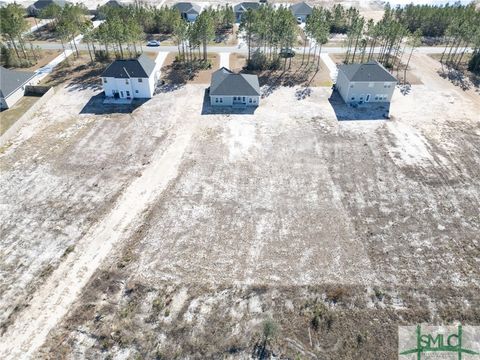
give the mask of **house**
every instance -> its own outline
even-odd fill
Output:
[[[124,99],[143,98],[152,98],[158,78],[155,62],[146,55],[143,54],[136,59],[116,60],[105,69],[101,76],[105,96]]]
[[[0,109],[7,109],[11,107],[19,100],[24,96],[25,92],[25,87],[28,85],[34,85],[35,81],[34,82],[36,73],[32,72],[27,72],[11,70],[7,69],[0,65]]]
[[[238,22],[240,22],[243,14],[247,12],[250,8],[250,10],[255,10],[259,8],[260,7],[260,3],[256,2],[243,2],[234,6],[234,11],[237,23]]]
[[[258,78],[256,75],[244,74],[237,74],[223,67],[213,73],[209,93],[211,106],[230,106],[234,105],[247,106],[259,106],[260,88]]]
[[[343,99],[347,104],[353,103],[384,102],[390,102],[394,91],[397,80],[391,73],[377,61],[371,61],[361,64],[351,64],[339,66],[337,80],[335,87]]]
[[[105,20],[105,19],[107,15],[106,15],[110,9],[117,9],[122,8],[127,6],[127,4],[123,2],[116,0],[109,0],[104,4],[100,6],[98,6],[96,10],[92,11],[90,11],[91,14],[96,16],[96,20]]]
[[[116,0],[110,0],[105,3],[106,4],[100,5],[103,6],[113,8],[119,8],[124,7],[128,4],[126,4],[120,1]]]
[[[34,16],[37,17],[41,11],[51,5],[55,4],[63,8],[69,2],[64,0],[39,0],[35,2],[32,5],[28,6],[27,11],[30,16]]]
[[[290,6],[290,9],[292,13],[299,23],[300,22],[305,23],[307,19],[312,13],[313,9],[311,6],[304,2],[299,2],[301,3],[297,3]]]
[[[197,5],[190,2],[179,2],[174,5],[173,8],[177,9],[180,13],[182,18],[186,20],[187,21],[192,22],[196,20],[196,19],[199,15],[201,11],[201,7]]]

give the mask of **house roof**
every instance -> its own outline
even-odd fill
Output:
[[[311,15],[313,10],[311,6],[304,2],[300,2],[302,3],[297,3],[290,6],[290,9],[295,16],[300,15]]]
[[[213,73],[212,76],[210,90],[210,95],[225,96],[260,96],[260,88],[257,76],[248,74],[237,74],[223,67]]]
[[[120,1],[116,0],[110,0],[101,6],[104,6],[116,8],[125,7],[126,5],[126,4]]]
[[[152,73],[155,67],[155,62],[146,55],[142,54],[139,58],[135,59],[120,60],[116,60],[107,67],[101,76],[103,77],[126,78],[148,78]]]
[[[349,81],[360,82],[369,82],[373,81],[386,82],[395,82],[398,80],[392,75],[379,62],[375,61],[371,61],[361,64],[356,64],[340,65],[338,70],[343,72]]]
[[[24,85],[36,75],[34,72],[27,72],[11,70],[7,69],[0,65],[0,97],[6,98],[14,92],[20,87]]]
[[[241,12],[245,12],[250,9],[254,10],[259,8],[260,7],[260,3],[256,2],[243,2],[234,6],[234,12],[239,13],[237,12],[243,13]]]
[[[45,8],[50,5],[55,4],[61,6],[59,7],[64,7],[65,5],[66,4],[70,2],[63,0],[39,0],[35,2],[30,6],[37,10],[41,10]]]
[[[181,12],[179,13],[196,14],[200,14],[201,10],[201,8],[199,5],[191,3],[192,2],[179,2],[172,6],[175,8],[179,10]]]

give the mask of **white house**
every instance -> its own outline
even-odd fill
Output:
[[[11,70],[7,69],[0,65],[0,109],[7,109],[11,107],[19,100],[24,96],[25,92],[25,87],[28,85],[35,85],[35,72],[27,72]]]
[[[155,62],[143,53],[138,59],[116,60],[105,69],[101,76],[105,96],[125,99],[142,98],[152,98],[158,78],[158,73],[155,68]]]
[[[335,85],[336,90],[339,92],[345,103],[359,103],[359,104],[371,102],[390,102],[398,80],[386,69],[382,65],[376,61],[371,61],[363,64],[356,64],[340,65],[338,69],[337,81]]]
[[[247,74],[237,74],[223,67],[213,73],[209,93],[211,106],[230,106],[234,105],[245,106],[259,106],[260,90],[258,76]]]

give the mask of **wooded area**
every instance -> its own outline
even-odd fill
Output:
[[[464,54],[470,46],[473,50],[469,65],[470,70],[478,73],[480,69],[480,13],[473,4],[465,6],[455,4],[443,6],[411,5],[394,8],[386,6],[383,18],[376,23],[363,17],[355,7],[346,8],[337,4],[330,9],[315,7],[304,28],[297,26],[296,19],[288,7],[264,5],[243,14],[237,36],[242,37],[248,46],[248,57],[247,66],[252,69],[279,68],[283,59],[286,68],[288,59],[295,55],[292,48],[298,45],[297,40],[300,34],[306,40],[301,60],[309,64],[311,55],[320,55],[322,47],[333,33],[347,34],[345,63],[360,62],[376,59],[389,68],[398,67],[404,55],[408,56],[408,62],[414,49],[424,41],[434,40],[446,46],[441,61],[450,66],[458,66],[464,58]],[[80,4],[60,6],[55,4],[49,6],[41,12],[39,17],[53,19],[50,26],[63,45],[70,42],[78,55],[74,38],[82,33],[89,50],[91,60],[114,57],[131,57],[141,52],[147,34],[161,34],[170,36],[178,48],[178,61],[193,66],[209,66],[207,59],[208,45],[220,33],[232,30],[235,20],[233,9],[229,5],[205,8],[194,22],[186,22],[176,9],[164,6],[160,8],[136,3],[132,5],[118,7],[102,6],[97,9],[97,17],[105,21],[94,30],[86,8]],[[9,4],[1,9],[2,54],[16,61],[17,65],[28,65],[28,59],[35,55],[33,49],[29,57],[25,46],[28,24],[25,19],[25,9],[17,4]]]

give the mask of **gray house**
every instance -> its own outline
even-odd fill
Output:
[[[299,22],[306,22],[307,18],[312,14],[313,8],[305,2],[300,2],[302,3],[297,3],[290,6],[290,9],[294,16],[297,20]]]
[[[0,109],[7,109],[11,107],[19,100],[24,96],[25,92],[25,87],[28,85],[34,85],[34,79],[36,74],[33,72],[27,72],[11,70],[7,69],[0,65]]]
[[[29,15],[37,17],[42,10],[51,5],[55,4],[63,8],[66,4],[70,2],[63,0],[39,0],[35,2],[32,5],[28,6],[27,11]]]
[[[213,73],[212,76],[209,94],[210,98],[210,102],[212,106],[230,106],[234,105],[245,106],[259,106],[260,88],[257,76],[248,74],[237,74],[223,67]]]
[[[187,21],[192,22],[196,20],[196,19],[199,15],[201,11],[201,7],[198,5],[194,4],[190,2],[179,2],[174,5],[173,8],[177,9],[180,13],[182,18]]]
[[[260,7],[260,3],[256,2],[243,2],[234,6],[234,11],[237,23],[238,22],[240,22],[243,15],[245,13],[250,9],[251,10],[255,10],[259,8]]]
[[[349,104],[351,103],[386,102],[390,102],[394,91],[397,80],[388,70],[376,61],[372,61],[362,64],[351,64],[339,66],[337,80],[335,87],[345,102]]]

